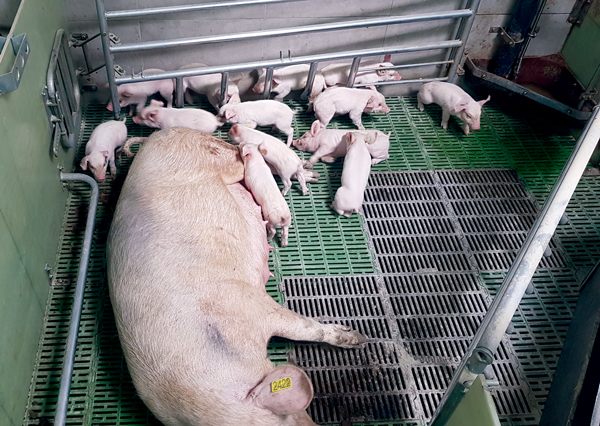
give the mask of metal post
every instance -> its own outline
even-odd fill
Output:
[[[310,66],[306,84],[305,89],[301,95],[301,99],[304,100],[308,99],[312,90],[314,82],[314,80],[317,70],[318,62],[313,62]]]
[[[353,61],[351,67],[349,71],[347,86],[348,87],[353,87],[355,79],[362,57],[355,57]]]
[[[68,334],[59,392],[54,421],[54,426],[64,426],[66,421],[68,402],[75,356],[76,350],[79,326],[81,315],[85,289],[89,259],[91,251],[92,238],[94,231],[95,219],[99,195],[99,189],[96,181],[88,175],[71,173],[60,173],[61,181],[81,181],[89,184],[92,190],[91,194],[81,255],[74,298],[72,315]]]
[[[224,72],[222,73],[221,84],[221,94],[219,102],[219,107],[225,104],[228,94],[228,86],[229,72]]]
[[[121,109],[120,107],[117,86],[115,82],[114,61],[114,57],[110,50],[110,41],[108,37],[108,27],[104,2],[104,0],[96,0],[96,4],[99,24],[104,57],[105,61],[106,69],[113,108],[113,113],[116,120],[120,118]]]
[[[458,67],[461,63],[464,52],[468,38],[474,22],[475,17],[477,13],[480,2],[480,0],[473,0],[470,8],[472,13],[468,18],[467,16],[464,26],[461,31],[460,38],[461,42],[462,42],[461,46],[457,49],[455,57],[453,59],[454,61],[448,72],[448,81],[455,84]]]
[[[519,252],[480,326],[438,407],[431,421],[430,426],[444,426],[450,418],[475,379],[493,361],[493,357],[530,282],[547,246],[550,241],[600,137],[600,107],[596,107],[541,212],[532,227],[523,246]]]
[[[180,77],[175,79],[176,85],[176,107],[178,108],[182,108],[184,104],[184,94],[183,81],[183,77]]]
[[[263,95],[263,99],[269,99],[272,85],[273,72],[275,70],[272,68],[267,68],[265,78],[265,85]]]

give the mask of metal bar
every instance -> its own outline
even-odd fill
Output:
[[[424,78],[405,80],[394,81],[378,82],[359,84],[354,85],[353,87],[358,88],[362,87],[375,86],[387,86],[403,84],[422,83],[433,81],[447,81],[449,77],[433,77],[431,78]]]
[[[66,58],[67,52],[62,49],[61,48],[58,57],[58,70],[60,73],[60,77],[63,81],[64,88],[66,93],[67,97],[63,100],[68,103],[70,109],[76,106],[77,102],[74,91],[73,82],[71,81],[71,77],[68,63]],[[70,114],[69,120],[73,122],[75,118]]]
[[[169,71],[162,73],[147,75],[143,78],[130,76],[119,77],[115,80],[117,84],[131,83],[141,81],[150,81],[163,79],[212,74],[217,73],[248,70],[259,68],[267,68],[278,67],[331,60],[353,58],[359,56],[373,56],[385,54],[405,53],[418,51],[442,49],[457,47],[461,45],[460,40],[452,40],[434,43],[408,46],[395,46],[327,54],[313,55],[295,58],[290,60],[282,61],[278,59],[218,66],[204,67],[198,68]]]
[[[272,67],[268,67],[266,71],[265,80],[265,85],[263,95],[264,100],[269,98],[272,86],[272,81],[274,69]]]
[[[347,87],[353,87],[356,76],[362,57],[355,57],[353,61],[350,68],[348,78]]]
[[[96,0],[97,12],[102,43],[108,81],[113,109],[113,114],[116,120],[120,119],[121,108],[120,108],[118,91],[115,82],[114,57],[110,51],[110,41],[108,37],[109,34],[105,8],[104,4],[104,0]]]
[[[451,39],[455,40],[459,39],[459,35],[463,26],[465,22],[464,18],[456,21],[453,30]],[[445,54],[444,60],[450,61],[455,57],[456,49],[449,49]],[[439,77],[446,76],[449,69],[449,67],[440,67],[438,74]],[[463,0],[460,7],[464,9],[468,8],[469,0]]]
[[[112,53],[118,53],[149,50],[161,48],[184,46],[211,43],[219,43],[232,41],[253,39],[277,36],[284,36],[317,32],[389,25],[469,17],[473,17],[474,13],[469,9],[446,12],[442,12],[377,18],[303,26],[256,31],[242,33],[177,39],[173,40],[153,41],[123,44],[109,47]],[[477,4],[480,0],[474,0]]]
[[[467,67],[472,73],[476,77],[486,80],[498,86],[520,94],[528,98],[579,120],[586,120],[590,118],[591,114],[590,112],[580,111],[572,107],[555,100],[549,98],[517,84],[507,79],[498,76],[485,70],[478,68],[468,57],[465,63]]]
[[[224,105],[228,95],[228,86],[229,72],[224,72],[222,73],[221,84],[221,93],[219,103],[219,107],[223,105]]]
[[[80,95],[79,81],[77,75],[77,71],[73,63],[71,56],[68,52],[70,47],[65,35],[63,38],[63,49],[68,69],[68,75],[70,82],[70,86],[73,90],[75,103],[73,105],[74,111],[79,111],[80,100],[81,94]]]
[[[64,426],[66,419],[67,409],[77,342],[78,332],[81,315],[87,276],[87,272],[95,223],[95,219],[99,195],[98,183],[88,175],[71,173],[61,173],[60,176],[61,181],[80,181],[89,184],[92,190],[90,200],[78,274],[74,298],[72,315],[68,334],[59,392],[54,421],[54,426]]]
[[[455,84],[458,67],[460,64],[463,56],[467,41],[473,25],[475,17],[479,8],[480,0],[473,0],[470,8],[471,14],[466,20],[464,26],[461,31],[460,40],[462,41],[462,45],[458,48],[455,55],[453,59],[454,61],[448,72],[448,81]]]
[[[235,1],[212,3],[195,4],[178,6],[162,7],[141,9],[114,11],[107,12],[106,16],[108,20],[127,19],[144,16],[149,16],[159,14],[166,14],[186,12],[241,6],[247,6],[265,4],[285,3],[306,0],[245,0],[241,1]]]
[[[516,65],[514,69],[514,73],[515,79],[519,74],[523,59],[530,43],[532,39],[536,36],[535,32],[540,19],[546,4],[546,0],[542,0],[539,5],[531,25],[525,36],[525,40],[517,56]]]
[[[493,301],[438,407],[431,421],[430,426],[444,426],[449,419],[478,374],[493,361],[493,357],[530,281],[582,175],[600,137],[600,107],[595,107],[593,113],[536,221],[529,232],[525,242],[508,272],[499,291]]]
[[[438,61],[422,63],[417,63],[398,65],[385,67],[371,68],[360,68],[359,71],[360,73],[369,71],[373,71],[393,69],[400,69],[417,67],[450,64],[454,62],[451,60],[445,60],[443,61]]]
[[[48,90],[48,95],[51,100],[56,103],[56,92],[55,77],[58,65],[58,59],[60,51],[60,47],[62,43],[62,37],[65,30],[59,29],[56,34],[52,48],[50,61],[46,77],[46,83]]]
[[[313,86],[316,73],[317,72],[318,62],[313,62],[310,66],[307,78],[307,82],[305,88],[305,89],[301,95],[301,99],[304,100],[308,99],[312,91]]]
[[[183,82],[183,78],[181,77],[182,78],[177,78],[175,79],[176,99],[176,107],[178,108],[182,108],[184,104],[184,93]]]

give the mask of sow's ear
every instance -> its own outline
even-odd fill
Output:
[[[312,400],[314,393],[312,384],[306,374],[299,368],[287,365],[283,365],[278,367],[270,373],[250,392],[249,397],[259,406],[271,410],[274,414],[281,415],[287,415],[299,413],[306,409]]]

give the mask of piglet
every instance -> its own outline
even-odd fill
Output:
[[[137,112],[141,111],[145,106],[148,97],[158,92],[167,102],[167,107],[172,107],[173,94],[174,88],[174,83],[172,79],[164,79],[166,80],[145,81],[133,83],[129,83],[118,86],[119,102],[120,106],[123,107],[131,104],[136,105]],[[164,70],[158,69],[148,69],[143,72],[148,75],[165,72]],[[108,111],[113,111],[113,105],[111,100],[107,106]],[[105,88],[109,88],[109,84],[106,84]]]
[[[382,69],[395,66],[390,61],[390,55],[386,55],[383,62],[368,61],[361,64],[358,69],[354,83],[357,84],[368,84],[387,81],[398,81],[402,79],[400,75],[395,69]],[[325,82],[328,87],[338,85],[347,85],[351,64],[331,64],[323,68],[322,72]],[[382,68],[375,71],[367,71],[364,69],[373,69],[375,68]]]
[[[306,64],[301,64],[275,69],[273,75],[271,91],[277,93],[275,100],[282,101],[285,96],[289,94],[292,90],[299,90],[305,88],[308,80],[308,76],[310,65]],[[315,97],[326,88],[324,79],[322,74],[317,71],[314,79],[310,97]],[[259,78],[257,82],[251,90],[255,93],[264,93],[266,74],[263,69],[263,73]]]
[[[97,126],[92,133],[85,149],[86,156],[81,161],[80,166],[83,170],[87,170],[88,166],[96,180],[104,180],[107,168],[109,166],[111,174],[115,178],[117,171],[115,161],[115,149],[123,145],[127,138],[126,117],[121,121],[107,121]]]
[[[243,126],[235,124],[229,131],[227,135],[235,143],[243,143],[257,145],[260,152],[268,163],[274,168],[284,184],[282,194],[285,196],[291,187],[291,180],[294,176],[301,185],[303,196],[308,193],[304,171],[302,166],[302,162],[295,152],[278,139],[259,131]]]
[[[313,109],[316,117],[325,128],[329,123],[334,115],[341,115],[348,114],[355,125],[361,130],[365,129],[361,121],[361,116],[363,112],[370,113],[388,113],[390,110],[386,104],[384,96],[373,87],[366,89],[360,89],[340,87],[327,89],[316,98],[313,104]]]
[[[255,128],[258,126],[272,126],[276,128],[287,135],[287,146],[290,146],[293,139],[293,132],[292,123],[295,112],[283,103],[272,100],[261,100],[241,103],[238,95],[233,95],[227,104],[221,107],[218,116],[219,119],[228,123],[245,125],[251,128]]]
[[[307,168],[311,168],[320,160],[327,162],[333,162],[337,158],[342,157],[346,155],[346,144],[342,142],[343,137],[349,130],[329,129],[324,128],[319,121],[314,121],[310,130],[298,139],[293,141],[293,146],[302,151],[314,153],[304,165]],[[386,134],[376,129],[377,138],[375,142],[368,144],[367,147],[372,158],[371,165],[374,165],[389,158],[389,139],[391,132]],[[367,134],[367,131],[361,131],[362,134]]]
[[[244,182],[256,201],[261,207],[264,220],[267,222],[267,239],[272,239],[275,234],[277,227],[281,227],[281,246],[284,247],[288,245],[288,232],[291,222],[291,214],[286,201],[281,193],[273,176],[269,168],[260,152],[258,146],[241,142],[239,147],[244,163]]]
[[[221,96],[221,74],[209,74],[182,78],[183,82],[184,90],[189,89],[199,94],[206,96],[208,100],[215,109],[218,110]],[[228,81],[227,95],[225,101],[229,100],[234,94],[239,94],[239,89],[234,78],[230,78]],[[179,68],[182,69],[188,69],[206,67],[207,65],[199,63],[192,63]],[[186,96],[187,103],[193,103],[190,97]]]
[[[469,128],[476,130],[480,130],[480,123],[481,109],[484,104],[490,100],[490,96],[485,100],[477,102],[462,89],[458,86],[454,84],[443,82],[430,82],[424,84],[420,89],[417,96],[419,110],[424,112],[424,104],[436,103],[442,107],[442,120],[441,125],[446,131],[450,114],[458,117],[463,123],[462,127],[465,135],[469,135]]]
[[[161,101],[152,100],[150,106],[143,109],[139,116],[133,117],[133,121],[138,124],[160,129],[172,127],[185,127],[201,131],[202,132],[211,134],[219,127],[223,125],[214,115],[206,111],[199,109],[192,109],[188,108],[182,109],[164,108]]]
[[[339,214],[349,217],[355,211],[357,214],[362,205],[364,197],[364,193],[367,184],[371,166],[371,158],[366,145],[372,143],[378,138],[375,132],[368,133],[367,135],[357,132],[348,132],[343,138],[343,143],[347,145],[347,152],[345,157],[341,179],[341,187],[337,190],[331,207]]]

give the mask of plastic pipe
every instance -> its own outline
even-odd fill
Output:
[[[97,182],[88,175],[71,173],[61,173],[60,178],[62,182],[75,181],[85,182],[90,185],[92,192],[90,200],[85,232],[81,255],[74,298],[72,314],[68,334],[59,392],[54,421],[54,426],[64,426],[66,421],[67,410],[77,343],[78,333],[83,304],[86,280],[92,241],[95,223],[95,219],[99,196],[99,190]]]
[[[431,421],[430,426],[444,426],[450,418],[477,376],[482,373],[486,366],[492,363],[494,355],[508,327],[559,222],[560,221],[600,137],[600,107],[595,107],[593,113],[545,204],[540,214],[534,223],[523,246],[520,250],[480,326],[438,407]]]
[[[471,17],[471,23],[474,13],[471,9],[446,12],[439,12],[423,14],[377,18],[303,26],[247,32],[241,33],[167,40],[163,40],[123,44],[110,47],[110,53],[119,53],[157,49],[161,48],[185,46],[210,43],[216,43],[263,38],[275,36],[283,36],[335,30],[339,30],[388,25],[459,18]],[[473,0],[478,4],[480,0]]]

